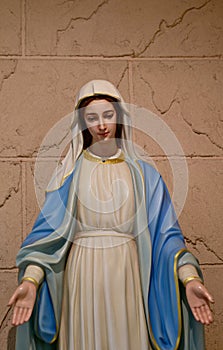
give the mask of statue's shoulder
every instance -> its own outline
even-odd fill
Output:
[[[140,158],[137,162],[143,173],[144,178],[147,179],[159,180],[161,176],[159,172],[156,170],[154,166],[147,162],[141,159]]]

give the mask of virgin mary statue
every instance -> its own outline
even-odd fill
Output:
[[[213,322],[209,304],[213,299],[204,286],[201,272],[196,258],[186,249],[183,237],[166,187],[159,173],[150,165],[136,155],[131,138],[131,116],[119,92],[109,81],[95,80],[84,85],[76,96],[75,109],[71,127],[72,139],[68,153],[56,170],[48,186],[44,205],[30,233],[23,243],[17,257],[17,265],[19,269],[19,285],[8,304],[14,305],[13,324],[17,326],[16,350],[142,350],[154,349],[167,350],[204,350],[203,325]]]

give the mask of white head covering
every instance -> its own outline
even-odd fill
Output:
[[[83,86],[79,91],[76,96],[75,103],[75,109],[78,109],[81,102],[85,99],[92,96],[105,95],[112,97],[116,99],[121,102],[124,102],[122,97],[119,92],[113,84],[108,81],[104,80],[92,80]]]
[[[73,118],[71,126],[72,139],[71,141],[69,150],[66,156],[63,160],[57,167],[47,188],[47,191],[52,191],[61,187],[64,181],[74,169],[75,163],[78,158],[83,150],[83,138],[81,129],[78,120],[80,116],[79,109],[81,102],[87,98],[97,96],[108,96],[113,98],[117,100],[123,112],[122,131],[122,148],[124,152],[130,155],[135,158],[135,154],[133,148],[131,140],[131,122],[128,111],[125,104],[123,99],[119,92],[113,84],[108,81],[104,80],[92,80],[83,86],[77,94],[75,101],[75,109],[73,114]]]
[[[61,121],[56,124],[56,132],[53,128],[44,140],[40,148],[35,165],[35,187],[37,199],[40,207],[42,207],[46,186],[48,191],[52,191],[59,188],[63,185],[64,181],[74,169],[75,163],[83,151],[83,138],[81,128],[79,124],[79,112],[78,107],[85,98],[101,95],[106,95],[115,98],[122,110],[122,124],[121,147],[125,154],[133,160],[142,158],[145,159],[155,166],[153,159],[149,158],[137,144],[133,146],[131,135],[132,131],[132,123],[134,129],[141,131],[152,138],[164,151],[166,155],[180,155],[178,162],[175,157],[169,157],[169,160],[173,175],[173,200],[176,204],[178,215],[182,210],[187,196],[188,184],[188,171],[186,159],[182,148],[178,140],[165,121],[146,109],[124,103],[123,99],[119,92],[114,85],[107,81],[103,80],[93,80],[84,85],[76,95],[75,104],[75,110]],[[69,150],[62,162],[59,160],[52,177],[52,162],[49,162],[46,167],[46,162],[41,161],[45,156],[51,160],[54,158],[60,159],[62,152],[69,143]]]

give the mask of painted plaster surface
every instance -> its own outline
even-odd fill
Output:
[[[184,159],[188,164],[189,184],[185,204],[179,219],[188,247],[198,258],[202,267],[206,284],[216,301],[213,307],[215,322],[206,329],[206,350],[221,350],[223,342],[223,302],[222,298],[223,282],[222,194],[223,162],[223,129],[222,125],[223,95],[223,0],[125,0],[84,0],[80,1],[54,0],[2,0],[0,6],[0,126],[1,130],[0,147],[0,301],[0,342],[2,350],[14,350],[15,330],[11,325],[11,311],[5,306],[17,283],[15,260],[16,253],[22,241],[31,229],[39,210],[36,194],[46,184],[49,174],[41,176],[35,187],[33,182],[36,159],[40,145],[45,135],[56,123],[73,110],[75,95],[80,86],[92,79],[108,79],[117,86],[126,101],[148,109],[173,131],[182,147],[184,156],[176,150],[168,153],[143,130],[149,127],[150,119],[146,117],[140,130],[134,130],[134,140],[161,173],[172,195],[174,179],[170,161],[175,162],[177,169],[177,178],[181,179]],[[40,158],[40,164],[54,167],[56,161],[55,156],[62,141],[59,137],[46,146],[52,151],[47,159],[44,152]]]
[[[22,28],[21,1],[7,0],[2,0],[0,6],[0,55],[21,55],[22,43],[22,39],[21,34]]]
[[[141,57],[165,56],[169,55],[173,56],[210,55],[220,55],[223,43],[222,34],[222,16],[223,6],[221,1],[201,0],[193,1],[161,0],[141,0],[137,1],[129,0],[124,1],[114,0],[92,0],[79,1],[41,0],[37,1],[27,1],[26,11],[27,15],[27,53],[32,55],[41,54],[51,55],[120,57],[124,56]],[[214,45],[209,44],[214,41]]]

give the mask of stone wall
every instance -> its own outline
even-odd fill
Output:
[[[223,279],[222,201],[223,145],[222,139],[223,81],[223,63],[222,59],[223,43],[223,0],[103,0],[37,0],[2,0],[0,6],[0,122],[1,128],[0,151],[0,240],[0,283],[1,287],[0,306],[0,342],[2,350],[14,349],[15,329],[11,327],[11,311],[5,306],[16,285],[17,271],[15,264],[15,256],[22,241],[31,228],[38,212],[33,181],[33,171],[38,148],[47,131],[63,116],[72,111],[76,90],[90,79],[108,79],[118,87],[126,101],[145,107],[161,117],[173,130],[184,150],[189,169],[189,189],[184,209],[179,219],[189,248],[198,258],[203,270],[206,284],[215,297],[214,313],[215,321],[212,326],[206,328],[207,350],[221,350],[223,342]],[[144,136],[137,138],[155,163],[172,191],[172,178],[168,158]]]

